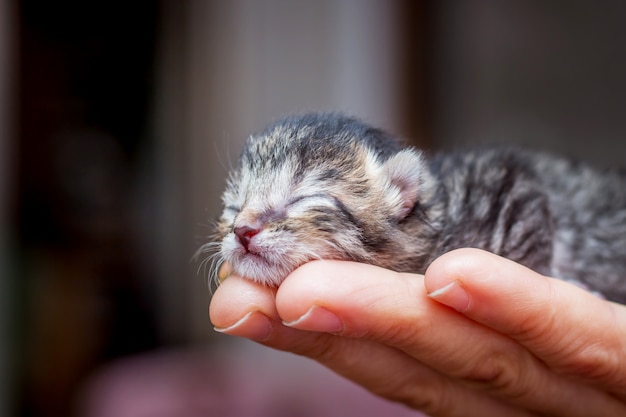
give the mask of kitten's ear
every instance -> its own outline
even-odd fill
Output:
[[[393,212],[392,215],[396,220],[400,220],[408,216],[414,207],[418,199],[418,195],[422,177],[424,170],[424,159],[420,153],[412,149],[404,149],[386,160],[382,166],[383,174],[386,178],[387,187],[386,194],[389,202],[391,203]]]

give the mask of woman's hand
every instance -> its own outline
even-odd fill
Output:
[[[448,253],[435,261],[424,276],[398,273],[368,265],[336,261],[316,261],[305,265],[292,273],[277,290],[259,286],[238,276],[231,276],[218,287],[210,305],[210,317],[217,330],[232,335],[246,337],[271,347],[310,357],[383,397],[401,402],[435,416],[613,416],[626,415],[626,307],[602,300],[570,284],[542,276],[518,264],[480,250],[464,249]]]

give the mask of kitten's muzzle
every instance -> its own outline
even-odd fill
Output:
[[[246,251],[249,252],[249,246],[251,241],[254,236],[258,234],[262,230],[247,226],[241,226],[239,227],[235,227],[233,230],[237,238]]]

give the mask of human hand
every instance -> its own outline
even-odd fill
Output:
[[[397,273],[368,265],[337,261],[314,261],[294,271],[277,290],[259,286],[238,276],[231,276],[216,290],[210,306],[210,317],[217,330],[232,335],[250,338],[271,347],[310,357],[383,397],[401,402],[435,416],[613,416],[626,415],[626,307],[603,300],[562,281],[544,277],[513,262],[476,249],[462,249],[443,255],[430,266],[425,276]]]

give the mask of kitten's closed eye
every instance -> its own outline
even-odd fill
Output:
[[[291,206],[300,203],[305,200],[313,199],[318,198],[327,198],[327,195],[326,195],[322,193],[317,193],[315,194],[306,195],[298,196],[293,198],[288,201],[287,206]]]
[[[281,204],[276,207],[267,207],[263,209],[252,210],[247,207],[227,206],[224,214],[233,215],[232,221],[233,228],[240,227],[245,227],[261,229],[272,223],[283,220],[287,217],[302,215],[314,207],[325,207],[332,206],[331,197],[321,193],[304,195],[293,198],[284,204]]]
[[[323,193],[315,193],[317,194],[306,195],[294,198],[288,202],[286,207],[287,213],[291,216],[297,216],[302,215],[310,211],[311,209],[323,207],[327,208],[330,207],[334,207],[332,197]]]

